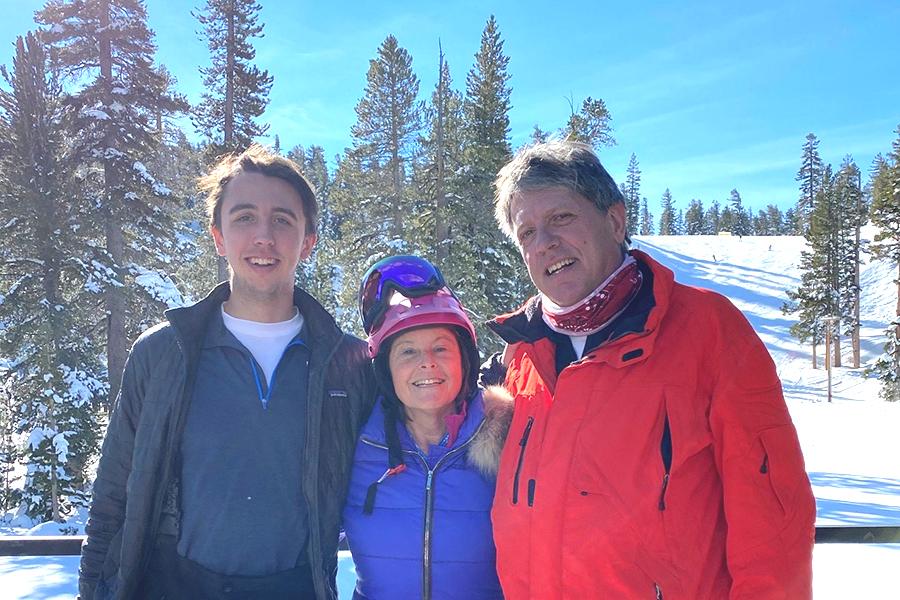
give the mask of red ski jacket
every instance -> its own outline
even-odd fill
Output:
[[[526,321],[542,318],[536,297],[518,311],[496,318],[493,328],[514,343],[505,384],[515,398],[514,417],[501,459],[492,514],[499,576],[507,599],[629,599],[702,600],[706,599],[799,600],[811,598],[815,505],[794,425],[786,407],[776,369],[765,347],[738,309],[718,293],[674,283],[674,273],[639,251],[631,251],[652,280],[653,305],[640,328],[600,345],[556,374],[554,344],[549,338],[520,339],[512,333]]]

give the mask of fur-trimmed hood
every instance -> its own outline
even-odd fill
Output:
[[[496,477],[501,452],[505,442],[512,418],[513,410],[513,398],[503,386],[489,386],[483,390],[484,414],[485,422],[471,442],[467,455],[470,463],[487,476]]]

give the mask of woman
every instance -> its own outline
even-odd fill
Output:
[[[477,385],[478,354],[474,326],[436,267],[418,257],[400,256],[380,260],[364,276],[358,301],[381,397],[363,430],[356,450],[347,503],[344,512],[344,525],[358,576],[354,598],[390,599],[503,598],[496,573],[490,518],[497,462],[511,414],[511,399],[498,387],[483,392]]]

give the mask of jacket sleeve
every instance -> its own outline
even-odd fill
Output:
[[[126,363],[121,386],[101,450],[101,454],[86,526],[86,539],[82,546],[79,574],[79,595],[82,600],[91,600],[101,579],[111,575],[103,572],[106,564],[118,564],[118,556],[108,556],[115,537],[121,538],[121,529],[125,517],[126,501],[126,485],[130,473],[136,428],[142,402],[142,385],[146,380],[146,368],[142,366],[140,340],[132,350]],[[112,551],[117,551],[117,543]]]
[[[798,437],[787,408],[774,364],[765,347],[741,313],[724,298],[717,346],[706,350],[711,359],[712,396],[710,418],[717,466],[722,480],[727,528],[726,548],[728,569],[733,581],[730,599],[775,600],[800,600],[812,598],[812,554],[815,530],[815,502],[806,472]]]

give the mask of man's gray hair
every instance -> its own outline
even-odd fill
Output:
[[[520,192],[559,187],[568,189],[582,196],[604,212],[616,203],[624,203],[624,196],[613,179],[605,169],[590,146],[579,142],[558,140],[532,145],[521,149],[512,160],[500,170],[495,180],[495,217],[502,231],[518,244],[514,234],[510,207],[512,199]],[[627,249],[628,235],[622,248]]]

